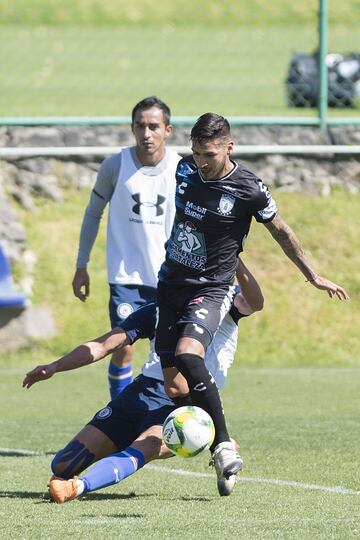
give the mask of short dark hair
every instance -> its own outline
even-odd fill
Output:
[[[226,137],[230,137],[230,126],[228,120],[222,116],[215,113],[208,112],[200,116],[197,120],[191,131],[190,136],[191,140],[205,140]]]
[[[137,103],[134,107],[132,111],[132,126],[134,123],[135,116],[138,111],[146,110],[150,108],[155,107],[159,108],[163,113],[164,121],[165,125],[170,125],[171,112],[169,107],[160,99],[156,96],[151,96],[143,99]]]

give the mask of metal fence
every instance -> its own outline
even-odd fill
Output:
[[[288,24],[280,19],[277,23],[276,3],[271,6],[261,4],[264,13],[271,10],[271,24],[267,25],[194,26],[190,28],[163,25],[156,29],[139,25],[126,28],[114,26],[43,26],[23,27],[14,25],[2,26],[0,35],[0,125],[109,124],[128,123],[132,104],[147,95],[157,94],[171,105],[175,125],[190,125],[204,110],[212,110],[227,115],[234,125],[314,125],[324,129],[329,125],[360,124],[360,73],[359,10],[347,13],[348,25],[340,15],[346,1],[308,0],[304,5],[313,7],[305,25]]]

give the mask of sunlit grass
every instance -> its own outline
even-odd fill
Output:
[[[311,53],[318,47],[316,25],[248,26],[209,28],[204,25],[197,27],[177,27],[165,26],[154,29],[145,27],[31,26],[2,26],[0,34],[0,116],[128,116],[134,103],[147,95],[156,94],[170,104],[173,114],[178,116],[197,115],[209,110],[232,116],[314,116],[315,110],[288,108],[286,98],[285,81],[291,56],[294,52]],[[357,27],[339,26],[330,35],[330,48],[336,52],[348,52],[354,49],[353,37]],[[356,115],[356,110],[340,110],[330,114]]]
[[[339,190],[326,198],[295,194],[274,193],[281,215],[297,233],[315,270],[347,288],[352,298],[350,302],[340,302],[335,298],[331,300],[326,293],[313,287],[282,252],[263,225],[253,223],[243,256],[261,284],[265,298],[265,309],[240,323],[240,333],[237,359],[244,365],[359,365],[360,351],[359,327],[360,257],[358,246],[358,232],[360,225],[360,201],[358,197]],[[30,246],[36,255],[33,303],[50,305],[58,328],[58,335],[29,352],[6,356],[6,363],[16,362],[33,354],[47,358],[62,354],[79,343],[108,331],[108,291],[105,256],[105,223],[103,223],[92,253],[89,269],[91,278],[91,295],[85,305],[73,296],[71,283],[74,271],[80,225],[88,194],[87,190],[77,191],[72,189],[65,192],[64,204],[40,201],[34,213],[20,211],[21,219],[25,225]],[[148,347],[145,342],[139,346],[138,362],[143,361]]]

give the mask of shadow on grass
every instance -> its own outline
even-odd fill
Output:
[[[127,500],[135,498],[137,499],[142,498],[142,499],[147,498],[154,497],[156,494],[136,494],[133,492],[127,494],[105,493],[91,493],[84,495],[79,499],[83,501],[122,500]],[[42,503],[54,503],[50,498],[48,493],[40,492],[16,491],[0,491],[0,498],[21,499],[38,499],[37,504]],[[138,515],[133,517],[139,517]]]
[[[134,518],[139,519],[137,518],[143,519],[145,516],[145,514],[127,513],[119,513],[117,514],[106,514],[106,518],[123,519]],[[98,515],[92,514],[82,514],[81,517],[82,519],[87,518],[91,519],[93,518],[98,519]]]
[[[48,503],[49,499],[45,497],[44,492],[30,492],[22,491],[24,492],[18,491],[0,491],[0,498],[8,498],[17,499],[15,498],[24,499],[42,499],[41,503],[47,501]]]
[[[44,452],[35,452],[19,450],[5,449],[7,450],[4,449],[0,450],[0,456],[9,457],[20,457],[24,458],[42,456],[52,456],[56,453],[52,451]]]
[[[87,493],[79,498],[84,501],[87,500],[91,501],[112,500],[128,500],[134,498],[138,499],[141,498],[148,498],[156,496],[152,493],[142,494],[137,494],[132,492],[125,494],[110,493],[102,492],[95,492],[91,493]]]
[[[185,501],[206,502],[210,502],[214,499],[207,497],[203,497],[199,496],[199,497],[194,496],[194,497],[187,496],[183,496],[179,498],[181,501]]]

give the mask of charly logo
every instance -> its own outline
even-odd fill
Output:
[[[122,303],[117,306],[117,314],[120,318],[124,319],[128,317],[134,310],[132,306],[128,303]]]
[[[102,409],[96,414],[96,418],[101,419],[105,419],[111,416],[112,412],[112,408],[108,406]]]
[[[236,198],[231,195],[227,194],[222,194],[221,199],[220,197],[219,205],[217,209],[219,213],[226,216],[230,214],[233,208],[235,203],[235,199]]]
[[[132,195],[132,199],[137,203],[133,206],[132,210],[135,214],[140,215],[142,207],[145,208],[154,208],[156,217],[164,214],[164,209],[160,206],[165,202],[166,198],[161,195],[157,195],[157,202],[147,201],[141,201],[141,194],[137,193]]]

